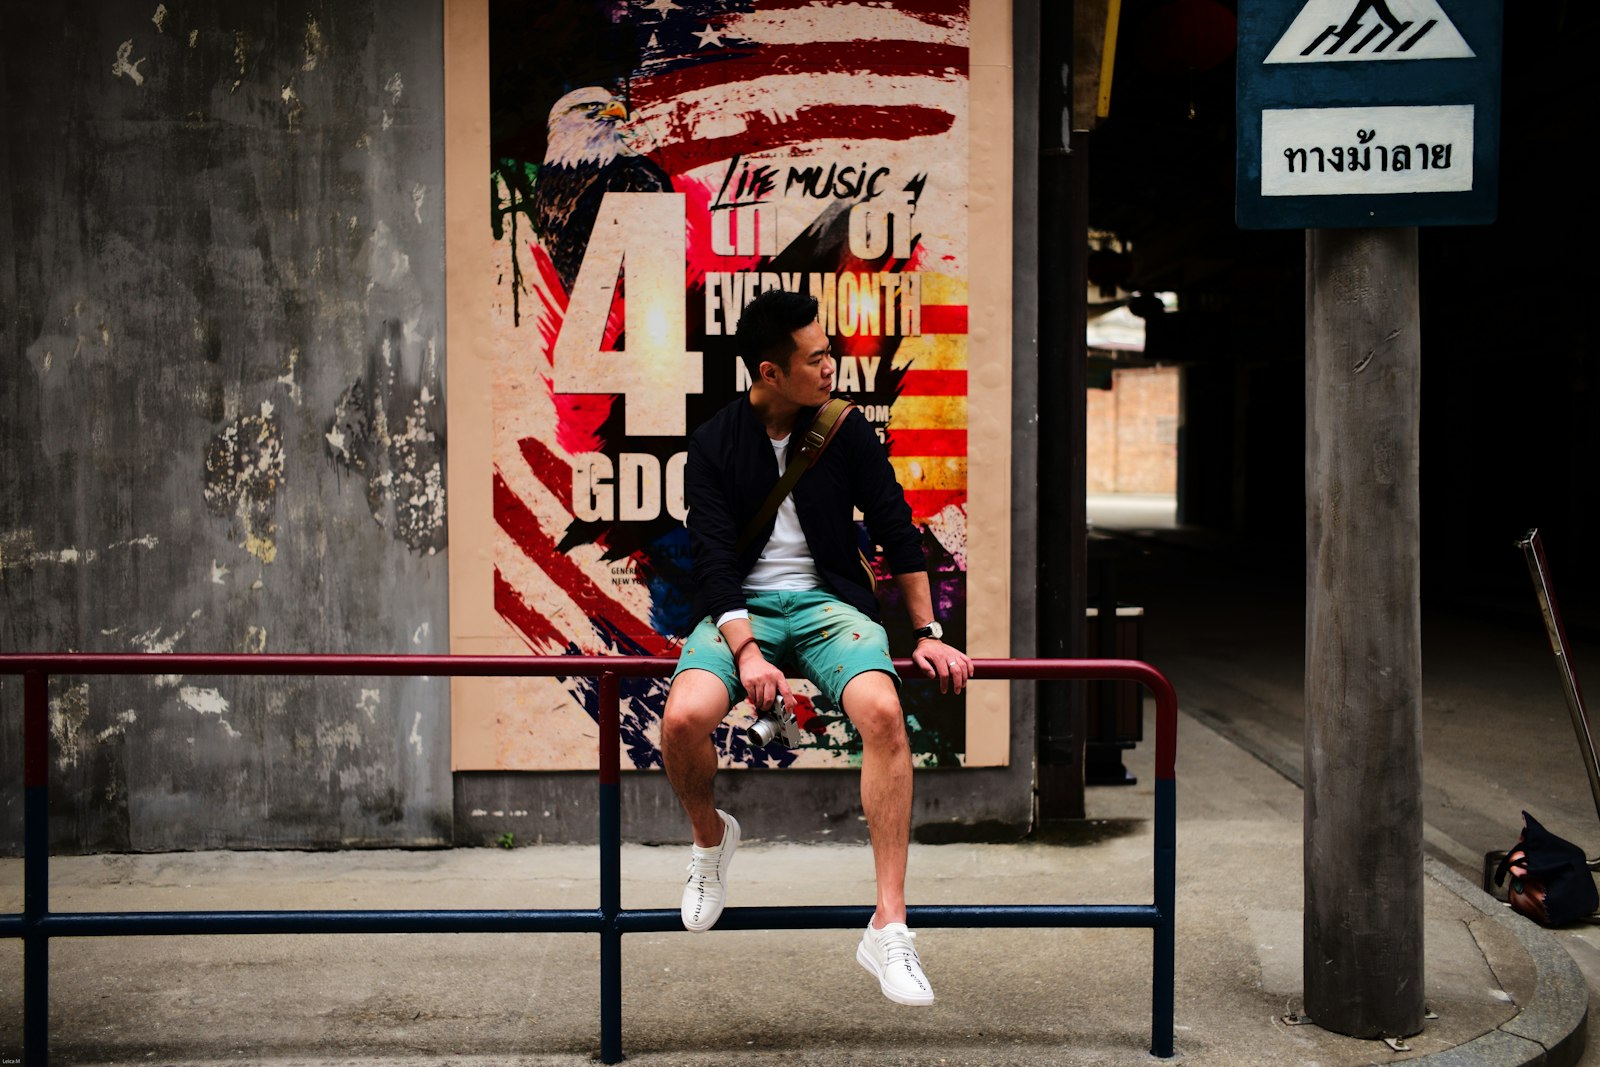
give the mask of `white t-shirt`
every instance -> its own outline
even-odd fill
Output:
[[[822,583],[799,520],[792,491],[779,506],[773,532],[752,569],[741,586],[745,592],[785,591],[805,591],[820,588]],[[787,435],[782,438],[770,440],[776,455],[780,478],[786,470],[786,451],[791,436]],[[719,626],[731,619],[747,617],[746,610],[738,609],[724,613],[715,622]]]

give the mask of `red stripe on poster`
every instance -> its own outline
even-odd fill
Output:
[[[968,76],[969,50],[966,46],[907,40],[865,40],[857,41],[819,41],[762,48],[726,48],[715,61],[697,62],[668,72],[640,77],[629,84],[629,96],[636,108],[710,88],[725,89],[745,81],[776,76],[808,76],[831,73],[892,75],[897,78]]]
[[[556,544],[539,526],[536,518],[505,481],[497,470],[494,479],[494,511],[497,522],[531,560],[588,616],[606,620],[653,655],[669,655],[671,650],[667,642],[649,626],[638,619],[625,607],[605,594],[568,556],[557,549]]]
[[[792,115],[777,120],[767,112],[751,112],[744,115],[745,129],[736,135],[714,138],[697,138],[686,123],[669,123],[662,145],[650,155],[671,174],[681,174],[707,163],[727,160],[738,155],[754,155],[837,136],[846,129],[852,138],[894,140],[943,134],[954,125],[954,116],[944,110],[913,105],[889,106],[829,104],[798,107]]]
[[[900,396],[963,396],[967,394],[968,372],[963,370],[920,370],[912,369],[905,372]]]
[[[519,444],[522,455],[537,478],[557,498],[568,513],[572,513],[572,466],[557,455],[538,438],[528,437],[520,439]]]
[[[936,334],[949,334],[964,335],[968,333],[968,307],[964,305],[945,305],[923,304],[921,308],[921,331],[923,335]]]
[[[917,16],[940,16],[953,22],[965,22],[970,4],[968,0],[895,0],[893,7],[895,13]],[[840,6],[854,7],[859,0],[847,0],[837,3],[825,0],[762,0],[761,8],[763,12],[798,8],[811,9]]]
[[[892,454],[898,457],[923,456],[934,456],[947,457],[967,455],[967,429],[939,430],[913,429],[898,429],[891,426],[888,433]]]
[[[494,605],[497,613],[519,631],[535,653],[546,654],[565,648],[567,642],[548,619],[530,607],[496,567],[494,571]]]
[[[957,490],[906,490],[904,495],[912,511],[914,520],[925,520],[937,514],[949,505],[964,505],[969,495],[965,489]]]

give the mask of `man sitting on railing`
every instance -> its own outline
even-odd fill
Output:
[[[848,411],[825,449],[762,528],[741,548],[741,533],[758,514],[814,419],[833,391],[835,361],[812,296],[769,289],[748,305],[736,329],[737,345],[755,384],[695,431],[690,442],[684,478],[696,594],[705,617],[684,644],[664,712],[661,743],[667,775],[693,826],[694,846],[681,908],[685,928],[700,932],[714,926],[724,906],[728,867],[739,840],[739,824],[713,802],[712,781],[718,765],[710,734],[746,694],[758,709],[768,709],[780,694],[791,708],[794,699],[779,663],[798,669],[847,715],[862,740],[861,793],[874,855],[877,907],[857,951],[857,960],[879,979],[883,995],[899,1003],[924,1006],[935,999],[907,930],[904,893],[912,794],[912,760],[894,671],[869,572],[860,558],[853,509],[859,509],[900,590],[918,638],[913,660],[942,690],[961,691],[973,668],[967,655],[945,643],[934,615],[921,538],[882,444],[860,411]]]

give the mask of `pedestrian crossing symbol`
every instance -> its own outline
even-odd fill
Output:
[[[1306,0],[1304,7],[1264,60],[1265,64],[1313,63],[1472,58],[1476,55],[1436,0]]]

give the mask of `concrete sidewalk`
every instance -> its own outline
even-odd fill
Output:
[[[52,942],[52,1061],[58,1063],[443,1063],[589,1065],[598,1047],[598,941],[587,934],[379,935],[62,939]],[[1177,1044],[1180,1062],[1193,1065],[1495,1064],[1571,1063],[1581,1051],[1587,992],[1575,965],[1552,938],[1433,862],[1426,886],[1427,1003],[1437,1017],[1402,1050],[1284,1021],[1300,1011],[1301,791],[1260,760],[1183,714],[1178,747]],[[940,1000],[928,1010],[892,1005],[854,960],[854,931],[635,934],[623,938],[623,1051],[640,1066],[748,1063],[1009,1065],[1150,1063],[1150,935],[1140,930],[928,930],[917,943]],[[440,907],[595,907],[597,849],[547,846],[501,851],[156,854],[58,858],[51,863],[54,910]],[[1091,823],[1021,844],[912,846],[912,903],[1148,903],[1151,898],[1151,748],[1142,744],[1127,761],[1139,785],[1090,790]],[[730,892],[730,904],[871,902],[871,854],[862,846],[768,843],[783,827],[746,824]],[[675,907],[687,849],[628,845],[623,854],[623,907]],[[21,1054],[20,943],[0,942],[0,1062]],[[21,861],[0,860],[0,910],[20,910]]]

